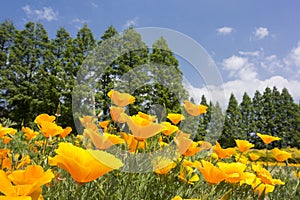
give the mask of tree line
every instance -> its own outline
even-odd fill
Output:
[[[283,88],[281,92],[274,86],[273,88],[267,87],[265,89],[262,93],[257,90],[252,98],[245,92],[240,103],[239,104],[233,93],[230,96],[227,108],[224,112],[218,103],[214,104],[210,101],[209,105],[203,95],[201,103],[208,106],[208,112],[202,117],[200,125],[198,127],[198,139],[203,139],[207,134],[213,136],[217,133],[218,141],[225,147],[232,147],[236,145],[234,139],[242,139],[247,140],[255,144],[257,148],[264,148],[265,146],[255,133],[261,133],[279,137],[283,139],[270,144],[271,147],[277,147],[281,148],[286,147],[300,147],[300,104],[296,104],[286,88]],[[214,134],[209,134],[210,131]],[[210,119],[213,117],[213,121]]]
[[[114,88],[127,92],[137,97],[135,103],[129,106],[129,114],[135,114],[139,111],[158,115],[159,120],[169,112],[179,113],[183,110],[181,106],[184,99],[190,98],[182,83],[183,75],[179,67],[178,61],[169,48],[164,38],[159,38],[153,43],[151,48],[144,43],[140,34],[130,27],[121,34],[111,25],[98,40],[91,30],[86,24],[78,31],[76,37],[72,38],[64,27],[58,29],[54,38],[49,38],[47,32],[41,23],[27,22],[22,30],[17,30],[12,21],[6,20],[0,24],[0,111],[0,117],[8,118],[16,122],[18,127],[23,126],[33,126],[33,120],[39,114],[44,113],[61,115],[56,122],[63,126],[71,126],[76,132],[72,109],[72,96],[80,95],[81,90],[74,92],[78,75],[88,76],[88,72],[79,73],[82,66],[86,66],[90,63],[98,63],[104,70],[95,82],[93,86],[96,92],[89,101],[95,106],[94,114],[102,113],[101,120],[109,119],[109,108],[111,103],[107,93]],[[258,90],[251,99],[246,92],[240,105],[232,93],[227,109],[223,111],[218,103],[208,102],[203,95],[201,103],[208,106],[208,112],[198,119],[196,123],[188,125],[189,129],[197,130],[196,139],[204,139],[208,136],[212,139],[218,139],[224,146],[234,146],[234,138],[247,139],[254,143],[259,149],[263,145],[253,133],[259,132],[284,138],[273,145],[281,147],[290,146],[300,147],[300,109],[286,89],[279,92],[276,87],[272,89],[266,88],[262,95]],[[91,52],[95,53],[99,51],[109,51],[100,58],[90,58]],[[116,50],[123,52],[110,63],[101,62],[111,58]],[[113,37],[114,45],[104,45],[112,41]]]

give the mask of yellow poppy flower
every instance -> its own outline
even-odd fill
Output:
[[[287,160],[288,159],[292,157],[291,153],[289,153],[285,151],[279,150],[278,148],[274,148],[273,150],[272,148],[272,152],[274,157],[278,162],[282,162]]]
[[[185,119],[185,117],[183,115],[179,114],[169,113],[167,116],[168,119],[175,125],[176,125],[181,121]]]
[[[128,151],[132,153],[134,153],[138,147],[139,150],[139,148],[141,149],[145,149],[146,145],[146,142],[143,140],[137,140],[133,135],[125,133],[126,132],[121,132],[121,135],[122,137],[125,141],[128,147]]]
[[[270,144],[272,142],[277,140],[281,140],[281,138],[273,136],[263,134],[257,133],[257,137],[258,135],[263,141],[266,145]]]
[[[207,106],[202,105],[198,105],[191,102],[187,100],[184,101],[184,106],[186,110],[190,115],[194,116],[198,116],[202,114],[206,113]]]
[[[108,94],[108,95],[111,99],[115,105],[122,107],[127,106],[127,105],[135,102],[135,97],[134,97],[127,93],[121,93],[117,91],[113,90],[111,90]]]
[[[2,171],[4,169],[11,170],[12,168],[12,159],[7,157],[3,159],[2,162],[2,167],[1,165]],[[1,159],[0,162],[1,164]]]
[[[247,166],[244,164],[237,162],[232,163],[228,163],[218,162],[217,165],[218,165],[220,170],[226,173],[227,177],[226,177],[225,181],[231,183],[237,183],[244,179],[244,172]]]
[[[107,132],[108,126],[110,122],[110,120],[105,120],[107,121],[102,121],[98,123],[100,127],[104,129],[104,132]]]
[[[272,185],[279,184],[283,185],[285,183],[278,179],[273,179],[270,173],[267,169],[264,168],[260,165],[259,164],[257,165],[252,164],[252,168],[254,172],[255,171],[258,178],[260,178],[260,179],[262,183]]]
[[[61,138],[64,138],[71,133],[72,129],[71,127],[67,127],[61,131],[59,135]]]
[[[175,126],[168,122],[163,122],[161,123],[164,127],[164,129],[162,131],[163,134],[167,136],[171,135],[173,133],[178,131],[179,130],[177,126]]]
[[[62,136],[66,135],[70,133],[72,129],[69,127],[65,130],[60,126],[59,126],[56,124],[51,122],[45,121],[43,121],[40,125],[40,129],[43,135],[48,138],[51,137],[56,137],[54,136],[62,134]]]
[[[167,158],[160,157],[156,158],[153,162],[153,168],[155,173],[163,175],[168,173],[169,171],[175,167],[176,167],[176,163],[173,161]]]
[[[184,200],[179,196],[174,196],[176,197],[172,198],[172,200]]]
[[[117,122],[124,123],[124,120],[122,120],[121,115],[123,112],[124,114],[124,108],[120,107],[112,106],[110,108],[110,114],[113,121]]]
[[[8,134],[13,135],[17,132],[17,130],[12,128],[3,127],[1,123],[0,126],[0,138],[4,137],[3,136]]]
[[[43,121],[44,122],[46,121],[48,122],[52,122],[50,123],[55,122],[53,121],[57,118],[54,116],[50,116],[47,114],[41,114],[37,116],[34,121],[36,124],[41,125]]]
[[[22,127],[22,132],[23,130],[25,137],[26,135],[26,140],[30,140],[36,137],[36,136],[40,133],[33,130],[28,127]]]
[[[90,138],[93,144],[97,149],[102,150],[106,149],[112,146],[113,145],[117,144],[124,143],[124,140],[118,136],[106,133],[103,134],[105,135],[101,135],[101,134],[97,132],[91,131],[88,129],[84,129],[83,135],[87,138]]]
[[[248,154],[251,160],[254,161],[258,160],[260,157],[258,154],[254,153],[250,153]]]
[[[237,147],[240,152],[245,152],[249,150],[250,148],[254,147],[254,144],[253,144],[246,140],[235,140]]]
[[[36,200],[39,198],[42,192],[41,186],[45,184],[50,182],[54,178],[54,174],[53,174],[50,169],[45,172],[44,173],[42,166],[33,165],[32,166],[28,166],[25,170],[18,170],[14,171],[9,175],[8,175],[2,170],[0,170],[0,192],[7,196],[7,197],[11,197],[12,200],[14,196],[15,197],[20,197],[18,196],[28,197],[31,199]]]
[[[213,148],[216,153],[217,153],[218,157],[222,159],[222,158],[226,158],[230,157],[235,153],[235,149],[233,148],[229,148],[223,149],[217,141],[216,140],[216,144],[214,148]]]
[[[193,143],[193,140],[189,139],[190,135],[182,132],[180,132],[174,139],[174,141],[177,146],[177,148],[180,154],[185,154]],[[195,146],[194,147],[195,149]]]
[[[260,179],[255,179],[254,183],[252,184],[252,188],[253,188],[255,192],[257,192],[260,197],[264,191],[265,196],[266,195],[271,192],[273,192],[275,187],[273,186],[275,185],[266,184],[261,182]]]
[[[212,145],[210,142],[204,141],[198,141],[198,145],[199,144],[201,149],[206,150],[207,150],[211,149]]]
[[[178,178],[183,181],[193,185],[195,181],[196,182],[200,180],[199,176],[195,173],[194,172],[193,168],[192,168],[188,166],[182,166],[180,169],[180,174],[179,172]]]
[[[139,140],[143,140],[151,137],[159,133],[163,130],[164,126],[163,125],[154,123],[143,118],[138,115],[133,116],[131,117],[127,115],[124,113],[122,113],[121,116],[128,125],[130,130],[135,138]]]
[[[95,150],[86,150],[75,146],[70,143],[59,143],[59,147],[54,151],[58,154],[54,157],[48,157],[48,161],[49,165],[53,166],[57,166],[69,172],[73,179],[79,183],[84,183],[92,181],[109,172],[115,169],[119,168],[123,165],[121,161],[112,155],[103,151]]]
[[[221,182],[227,177],[226,173],[225,173],[211,163],[207,161],[203,160],[201,160],[201,167],[200,165],[197,167],[202,174],[205,180],[210,184],[216,184]]]

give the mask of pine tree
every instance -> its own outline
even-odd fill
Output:
[[[241,134],[241,130],[239,126],[241,123],[240,124],[241,119],[241,115],[237,100],[233,94],[231,94],[225,116],[225,119],[223,132],[219,140],[224,146],[224,147],[235,146],[235,142],[234,139],[238,139],[243,137]]]
[[[212,143],[213,143],[219,139],[222,135],[224,127],[224,115],[222,111],[222,109],[218,101],[215,105],[211,102],[210,102],[208,115],[209,117],[209,119],[207,123],[207,132],[205,137],[205,141],[206,140]]]
[[[53,64],[49,67],[49,71],[51,75],[51,80],[54,87],[56,91],[56,95],[54,95],[54,101],[55,103],[53,109],[57,109],[60,113],[56,113],[61,116],[59,117],[58,122],[64,126],[71,126],[74,131],[75,129],[72,113],[72,91],[74,83],[74,77],[76,73],[74,69],[75,64],[75,60],[73,56],[74,50],[72,44],[73,41],[70,35],[63,26],[56,31],[56,36],[51,42],[52,48],[52,52],[54,57],[53,60]]]
[[[3,78],[5,79],[6,87],[7,88],[6,93],[8,107],[10,107],[9,113],[9,117],[14,121],[16,121],[19,125],[24,122],[25,126],[29,124],[34,115],[32,106],[32,103],[36,103],[36,99],[31,95],[38,93],[36,82],[36,74],[38,66],[37,64],[39,61],[37,60],[35,48],[35,24],[32,22],[28,22],[25,26],[24,30],[16,32],[15,45],[11,49],[9,56],[9,62],[6,74]]]
[[[116,71],[116,67],[117,69],[116,63],[113,62],[101,67],[105,69],[103,71],[101,74],[101,78],[96,86],[99,91],[96,95],[96,105],[100,113],[102,111],[104,115],[103,116],[103,120],[104,120],[108,119],[109,113],[109,108],[111,104],[110,99],[107,95],[110,90],[114,89],[114,81],[116,78],[118,73]],[[106,45],[101,43],[104,42],[108,40],[114,40],[119,38],[119,34],[117,30],[112,26],[110,26],[101,37],[102,40],[99,42],[99,46],[97,48],[99,49],[101,45],[105,48],[106,46],[108,47],[106,48],[114,46],[112,45]],[[103,60],[109,59],[104,57]],[[113,51],[112,49],[109,50]]]
[[[172,52],[169,48],[165,39],[161,37],[153,44],[152,48],[152,52],[150,58],[152,78],[154,81],[154,85],[152,91],[154,97],[153,101],[158,103],[160,105],[164,105],[167,112],[179,113],[181,109],[180,105],[184,99],[187,99],[187,93],[182,84],[182,75],[183,75],[178,66],[178,61],[175,57]]]
[[[240,108],[241,116],[242,117],[240,127],[242,132],[240,133],[242,134],[241,139],[244,139],[251,140],[251,136],[250,134],[254,132],[254,126],[253,122],[254,114],[254,110],[251,99],[246,92],[245,92],[243,96],[242,101],[240,104]]]
[[[199,121],[197,129],[197,134],[195,138],[196,141],[204,140],[205,137],[207,133],[208,124],[210,119],[211,110],[213,105],[211,101],[209,105],[207,103],[206,97],[203,95],[202,94],[200,104],[207,106],[208,106],[207,111],[206,113],[202,115],[199,119]]]
[[[4,79],[4,78],[7,74],[8,70],[10,49],[11,49],[14,44],[14,40],[16,32],[17,31],[11,21],[7,20],[0,24],[0,77],[0,86],[1,90],[0,91],[0,117],[8,117],[8,112],[9,107],[7,107],[7,92],[5,88],[7,87],[6,84],[7,83]]]
[[[299,147],[300,135],[299,129],[300,125],[300,114],[298,105],[294,103],[292,96],[291,96],[286,88],[284,88],[281,93],[281,104],[278,111],[278,115],[276,119],[276,121],[278,125],[278,131],[279,135],[282,139],[279,143],[279,144],[284,147],[289,146],[295,147],[293,146]]]

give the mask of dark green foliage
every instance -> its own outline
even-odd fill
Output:
[[[219,140],[219,142],[223,144],[225,148],[226,147],[230,147],[235,146],[235,142],[234,139],[240,139],[244,138],[244,136],[240,126],[242,118],[238,103],[234,95],[232,93],[229,100],[229,102],[225,115],[225,119],[223,132]]]

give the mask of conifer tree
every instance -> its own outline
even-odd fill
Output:
[[[0,117],[4,117],[8,118],[9,107],[7,105],[7,98],[8,98],[7,94],[5,77],[7,74],[9,70],[8,68],[9,64],[9,58],[10,50],[14,44],[14,41],[15,35],[17,31],[12,22],[12,21],[7,20],[0,24],[0,89],[1,87],[0,94]]]
[[[246,92],[245,92],[243,96],[242,101],[240,104],[240,108],[241,116],[242,117],[240,126],[241,130],[241,139],[245,139],[250,140],[251,138],[251,137],[250,133],[254,132],[254,126],[253,122],[254,114],[254,110],[251,99]]]
[[[152,78],[154,81],[153,89],[149,92],[152,92],[152,96],[155,97],[153,101],[161,105],[164,105],[167,112],[178,113],[181,111],[180,105],[184,99],[187,99],[187,93],[182,84],[182,75],[183,75],[178,66],[178,61],[175,57],[172,52],[169,48],[165,39],[161,37],[152,45],[152,52],[150,56],[150,60],[151,66],[150,66],[152,74]]]
[[[236,99],[234,95],[235,94],[231,94],[225,116],[225,119],[223,132],[219,140],[225,147],[234,146],[235,146],[235,144],[234,139],[238,139],[243,137],[241,134],[241,128],[239,127],[241,119],[241,115],[237,100]]]

